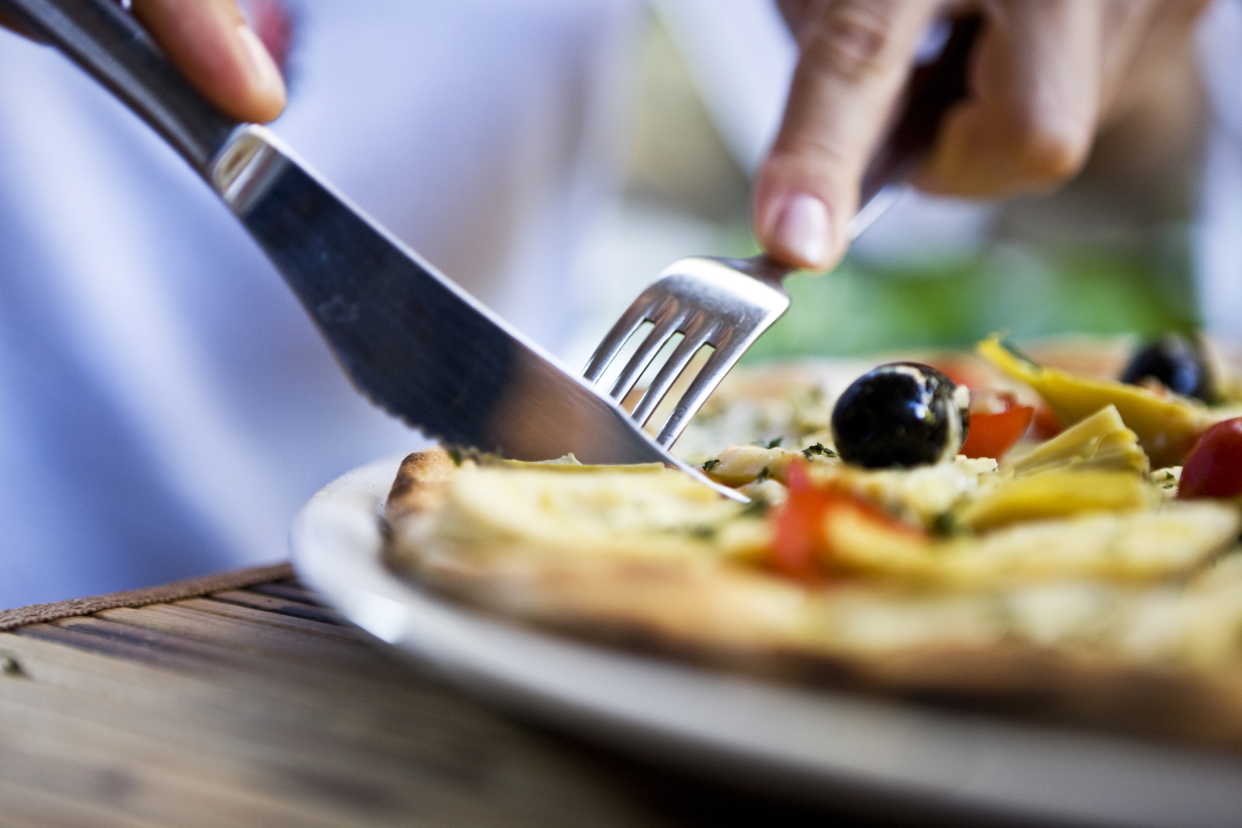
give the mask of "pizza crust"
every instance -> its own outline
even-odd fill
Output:
[[[1071,724],[1202,744],[1242,747],[1242,676],[1229,659],[1207,654],[1199,665],[1184,637],[1209,624],[1235,642],[1226,628],[1242,629],[1242,610],[1233,611],[1235,593],[1242,589],[1242,568],[1221,577],[1199,615],[1188,616],[1175,588],[1143,589],[1114,584],[1047,585],[1003,590],[931,591],[856,581],[813,588],[726,560],[554,555],[504,542],[457,543],[437,535],[435,527],[458,467],[442,448],[407,456],[386,506],[392,530],[389,565],[434,589],[507,618],[609,643],[764,675],[1060,724]]]
[[[438,446],[427,450],[413,453],[403,459],[385,505],[386,516],[391,523],[398,523],[407,516],[432,513],[442,505],[449,481],[457,469],[457,465],[447,451]]]

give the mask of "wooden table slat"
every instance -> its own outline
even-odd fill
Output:
[[[282,629],[343,641],[353,642],[359,638],[360,632],[355,628],[341,625],[338,621],[313,620],[207,597],[182,600],[167,606],[184,608],[246,622],[273,626]]]
[[[16,784],[0,777],[0,819],[6,828],[95,828],[165,828],[154,823],[139,819],[133,814],[101,806],[96,797],[86,801],[55,795],[31,786]]]
[[[236,590],[211,594],[210,599],[217,601],[239,605],[266,612],[306,619],[328,624],[342,625],[347,623],[341,615],[333,610],[282,597],[264,595],[242,590]]]
[[[59,643],[80,649],[133,661],[161,665],[169,669],[191,672],[199,668],[203,654],[192,654],[185,651],[158,650],[134,641],[112,636],[104,637],[82,628],[83,625],[68,625],[59,622],[33,625],[16,630],[15,635]]]
[[[3,742],[7,766],[0,772],[6,780],[71,801],[88,799],[103,807],[122,806],[142,820],[158,822],[175,818],[177,824],[210,826],[234,824],[236,820],[254,820],[266,825],[331,825],[319,818],[317,804],[305,797],[291,803],[274,792],[263,767],[219,749],[220,742],[201,744],[205,731],[191,729],[184,737],[196,737],[196,750],[184,750],[185,741],[171,740],[168,728],[154,739],[136,733],[125,718],[120,725],[100,722],[100,709],[92,708],[90,717],[70,716],[63,712],[25,706],[8,699],[6,712],[41,722],[37,737]],[[0,728],[15,730],[12,717],[0,715]]]
[[[298,733],[293,745],[280,738],[280,731],[257,719],[250,720],[246,729],[215,730],[205,722],[161,716],[136,718],[134,709],[114,704],[88,704],[69,715],[64,704],[47,704],[45,699],[29,695],[22,700],[9,695],[0,713],[0,728],[11,729],[16,720],[41,722],[37,738],[0,742],[12,767],[0,769],[0,777],[76,799],[101,787],[95,779],[121,775],[119,768],[128,769],[121,782],[130,795],[184,801],[212,799],[216,824],[230,824],[219,811],[225,807],[237,809],[240,815],[262,815],[261,824],[272,824],[280,813],[280,824],[324,824],[312,815],[331,805],[337,796],[371,801],[370,811],[403,812],[418,808],[419,802],[446,797],[461,799],[460,811],[487,786],[488,778],[447,773],[429,756],[411,763],[408,749],[396,762],[389,755],[374,756],[366,740],[342,743],[338,738],[333,752],[312,749],[322,745],[323,732]],[[338,794],[318,790],[321,785],[335,784]],[[292,793],[298,807],[281,804]]]
[[[362,638],[362,633],[352,632],[339,638],[310,634],[291,629],[285,629],[273,624],[250,621],[173,605],[161,605],[135,609],[116,609],[99,613],[98,617],[122,623],[268,655],[274,658],[321,662],[364,670],[374,663],[373,654],[356,646]]]
[[[418,719],[453,720],[453,704],[428,704],[423,692],[376,709],[368,703],[363,716],[354,711],[345,717],[321,698],[289,699],[287,677],[280,673],[278,681],[248,680],[222,685],[196,677],[171,676],[147,669],[142,686],[122,697],[111,693],[89,694],[85,684],[61,681],[53,684],[36,680],[17,680],[0,683],[0,695],[13,704],[46,706],[50,714],[87,717],[92,721],[122,726],[136,733],[147,733],[151,721],[174,720],[189,736],[202,729],[206,735],[196,738],[198,745],[210,744],[230,733],[250,744],[258,734],[269,733],[269,738],[257,742],[251,750],[261,753],[274,746],[297,757],[305,743],[298,726],[315,720],[314,730],[337,729],[339,738],[336,753],[357,750],[382,756],[396,747],[407,752],[415,744],[430,755],[442,750],[455,749],[455,745],[417,727]],[[22,660],[36,677],[43,675],[37,653],[26,652]],[[217,723],[229,713],[231,726],[223,729]],[[491,742],[503,741],[505,734],[492,732]],[[410,702],[416,702],[418,715],[412,716]],[[447,766],[437,758],[438,767]],[[371,733],[372,726],[381,732]]]
[[[40,682],[84,690],[88,688],[107,689],[100,681],[100,667],[119,680],[120,691],[139,696],[154,691],[154,696],[142,703],[156,705],[167,699],[190,699],[197,705],[211,703],[221,695],[214,682],[226,682],[230,687],[245,682],[245,693],[261,703],[266,717],[321,715],[331,700],[343,696],[364,706],[370,716],[389,718],[383,734],[404,732],[410,706],[423,713],[445,720],[455,716],[469,718],[470,705],[438,691],[405,662],[389,658],[387,653],[377,652],[368,671],[343,670],[336,664],[296,659],[273,661],[270,656],[94,618],[64,619],[56,624],[84,634],[75,639],[58,637],[57,643],[68,643],[75,649],[53,648],[31,649],[32,639],[44,640],[49,636],[12,634],[0,649],[16,656],[26,671],[37,670]],[[117,629],[125,642],[137,646],[152,643],[156,652],[189,653],[199,657],[191,675],[175,671],[186,664],[145,658],[132,659],[128,669],[109,659],[110,651],[101,652],[97,643],[112,638]],[[290,693],[286,684],[315,689],[313,693]],[[267,672],[277,673],[285,683],[263,681]],[[196,688],[207,680],[207,697],[196,696]],[[148,666],[162,667],[161,672],[150,672]]]
[[[209,664],[236,664],[258,670],[267,662],[262,656],[216,644],[157,631],[93,616],[63,619],[54,623],[58,627],[80,633],[84,636],[66,642],[85,650],[100,651],[106,646],[98,641],[128,644],[133,647],[134,659],[172,665],[162,659],[166,656],[186,656],[197,669]]]
[[[313,593],[296,583],[284,581],[260,584],[247,588],[248,592],[282,598],[303,603],[314,606],[324,606],[322,601]]]

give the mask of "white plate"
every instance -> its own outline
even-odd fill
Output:
[[[433,664],[464,689],[588,736],[647,756],[800,796],[896,813],[1027,818],[1041,822],[1173,826],[1242,826],[1242,761],[1235,757],[1031,726],[772,683],[623,652],[519,627],[460,607],[394,575],[382,564],[382,505],[401,459],[396,456],[369,464],[339,478],[314,496],[296,517],[291,534],[294,562],[302,580],[358,625],[389,644]]]

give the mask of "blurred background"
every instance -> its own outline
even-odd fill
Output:
[[[796,355],[848,355],[880,350],[967,345],[998,329],[1020,338],[1072,333],[1153,335],[1168,330],[1191,330],[1200,324],[1194,227],[1209,109],[1193,66],[1174,67],[1169,87],[1195,92],[1170,94],[1173,111],[1140,123],[1120,123],[1104,134],[1080,178],[1056,194],[997,204],[958,201],[909,193],[857,241],[845,261],[830,274],[796,275],[787,282],[793,301],[790,311],[747,355],[747,363]],[[592,314],[566,352],[580,359],[642,286],[676,258],[693,253],[748,256],[757,252],[749,227],[749,178],[774,129],[793,61],[793,44],[774,13],[755,7],[749,20],[705,22],[713,13],[695,2],[659,2],[643,33],[633,140],[629,148],[623,197],[591,243],[583,270],[600,276]],[[756,62],[768,67],[739,84],[737,78]]]

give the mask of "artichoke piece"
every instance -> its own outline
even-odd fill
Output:
[[[1037,391],[1066,425],[1075,424],[1109,405],[1115,405],[1124,423],[1135,432],[1145,452],[1157,466],[1178,465],[1199,433],[1215,421],[1206,408],[1182,398],[1162,396],[1142,387],[1127,385],[1117,381],[1080,377],[1058,369],[1041,366],[1014,353],[1003,345],[995,334],[978,344],[976,350],[981,356],[1012,377],[1025,381]]]
[[[789,464],[793,459],[802,456],[797,452],[775,447],[769,448],[751,445],[735,445],[727,447],[714,461],[710,461],[703,467],[707,476],[714,481],[723,485],[735,487],[748,484],[760,479],[774,478],[783,480]]]
[[[1120,512],[1140,509],[1158,500],[1157,493],[1140,476],[1128,471],[1082,471],[1060,470],[1026,477],[1009,479],[965,508],[959,516],[959,521],[976,531],[984,531],[1017,522],[1062,517],[1093,511]]]
[[[1063,469],[1128,471],[1144,475],[1149,469],[1149,460],[1139,445],[1137,435],[1125,425],[1115,406],[1111,404],[1042,444],[1012,464],[1011,469],[1015,476],[1027,476],[1044,472]]]

